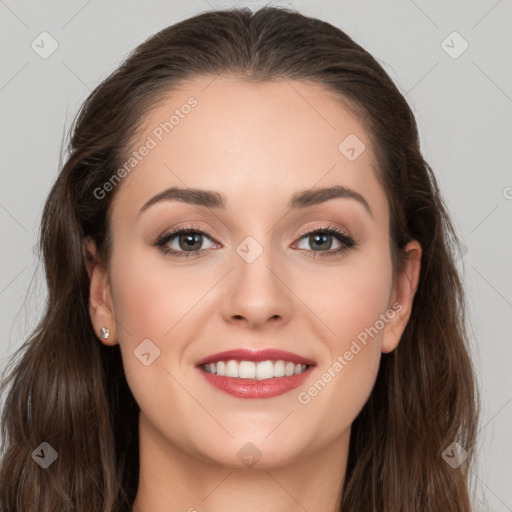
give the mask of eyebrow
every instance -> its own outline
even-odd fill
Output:
[[[226,208],[227,202],[222,194],[218,192],[204,189],[190,188],[170,187],[148,200],[141,208],[138,215],[153,205],[163,201],[178,201],[210,208]],[[292,195],[288,204],[289,209],[305,208],[323,203],[332,199],[339,198],[344,198],[353,199],[359,202],[373,218],[373,214],[369,205],[365,198],[357,192],[345,186],[338,185],[330,187],[303,190]]]

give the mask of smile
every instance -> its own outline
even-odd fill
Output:
[[[315,365],[315,361],[297,355],[290,352],[274,349],[257,350],[253,349],[238,349],[211,355],[197,362],[196,366],[209,384],[215,388],[237,398],[254,399],[271,398],[288,392],[301,385],[310,376]]]
[[[261,380],[266,379],[288,377],[294,375],[299,375],[307,369],[307,365],[303,364],[296,364],[289,361],[279,360],[275,361],[269,360],[260,362],[228,360],[205,364],[201,366],[206,372],[220,376],[245,379],[254,379]]]

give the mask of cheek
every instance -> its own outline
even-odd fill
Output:
[[[161,389],[163,384],[172,388],[172,379],[164,371],[174,374],[181,372],[185,368],[189,370],[184,353],[192,340],[200,336],[202,323],[198,318],[206,301],[201,301],[219,279],[219,273],[211,269],[185,269],[168,263],[164,257],[147,250],[125,252],[118,250],[112,257],[111,280],[117,325],[126,376],[131,389],[140,405],[149,405],[155,401],[154,389]],[[178,395],[180,390],[176,388]]]
[[[171,269],[162,258],[144,252],[133,251],[120,258],[120,251],[112,256],[112,267],[111,282],[125,375],[131,391],[140,408],[147,416],[159,421],[170,431],[179,431],[183,428],[178,419],[187,415],[186,409],[175,414],[183,400],[183,390],[172,377],[176,376],[181,381],[178,367],[189,336],[194,336],[194,327],[188,321],[195,311],[194,307],[211,285],[209,281],[193,272],[185,273],[176,269]]]
[[[382,257],[383,251],[374,250],[355,254],[345,261],[338,267],[326,267],[315,269],[313,276],[302,280],[302,287],[298,289],[298,294],[316,315],[319,327],[323,324],[327,329],[322,329],[329,341],[329,347],[332,357],[349,349],[352,341],[359,336],[364,339],[364,333],[373,326],[386,311],[392,288],[392,277],[391,258]],[[382,328],[379,321],[379,334]],[[375,336],[377,345],[379,336]]]
[[[207,272],[197,272],[184,270],[167,265],[161,256],[148,255],[148,253],[135,251],[124,258],[119,258],[112,266],[112,283],[115,293],[114,297],[116,316],[125,332],[124,340],[130,338],[134,344],[145,338],[165,339],[187,314],[193,310],[209,287],[212,279]]]
[[[316,418],[327,427],[324,431],[326,438],[347,427],[352,423],[366,402],[373,388],[379,367],[383,332],[387,323],[394,315],[394,311],[389,311],[388,302],[392,287],[391,259],[376,258],[360,258],[359,263],[342,267],[337,272],[315,273],[315,282],[318,287],[318,297],[310,309],[319,312],[322,322],[330,328],[324,339],[327,350],[326,355],[316,372],[315,378],[299,391],[297,399],[305,414]]]

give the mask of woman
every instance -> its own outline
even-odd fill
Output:
[[[408,104],[377,61],[338,28],[283,8],[207,12],[166,28],[142,44],[85,101],[73,127],[67,159],[49,195],[43,212],[41,239],[49,294],[45,315],[5,379],[0,501],[1,512],[72,510],[76,511],[257,510],[461,512],[470,510],[469,470],[474,450],[477,411],[473,369],[468,355],[463,291],[454,261],[456,238],[431,169],[421,156],[416,123]]]

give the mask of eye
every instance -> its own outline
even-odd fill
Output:
[[[185,226],[160,236],[155,244],[163,253],[172,257],[185,257],[196,256],[209,248],[220,246],[207,231],[202,228],[195,226]],[[299,241],[297,247],[310,256],[314,258],[319,257],[330,257],[340,255],[351,248],[356,246],[355,240],[338,228],[331,226],[324,226],[313,230],[302,233]],[[212,243],[214,247],[204,247],[204,243],[206,239]],[[310,244],[311,249],[303,248],[304,243]],[[333,243],[339,246],[332,250]]]
[[[355,240],[341,230],[333,226],[324,226],[302,234],[298,247],[305,250],[311,257],[327,257],[339,255],[356,246]],[[304,242],[312,248],[308,249],[303,247]],[[339,246],[332,250],[333,244]]]
[[[192,226],[187,226],[175,230],[159,237],[155,244],[164,253],[172,256],[183,257],[193,256],[206,249],[204,246],[205,239],[212,240],[210,236],[204,229]]]

